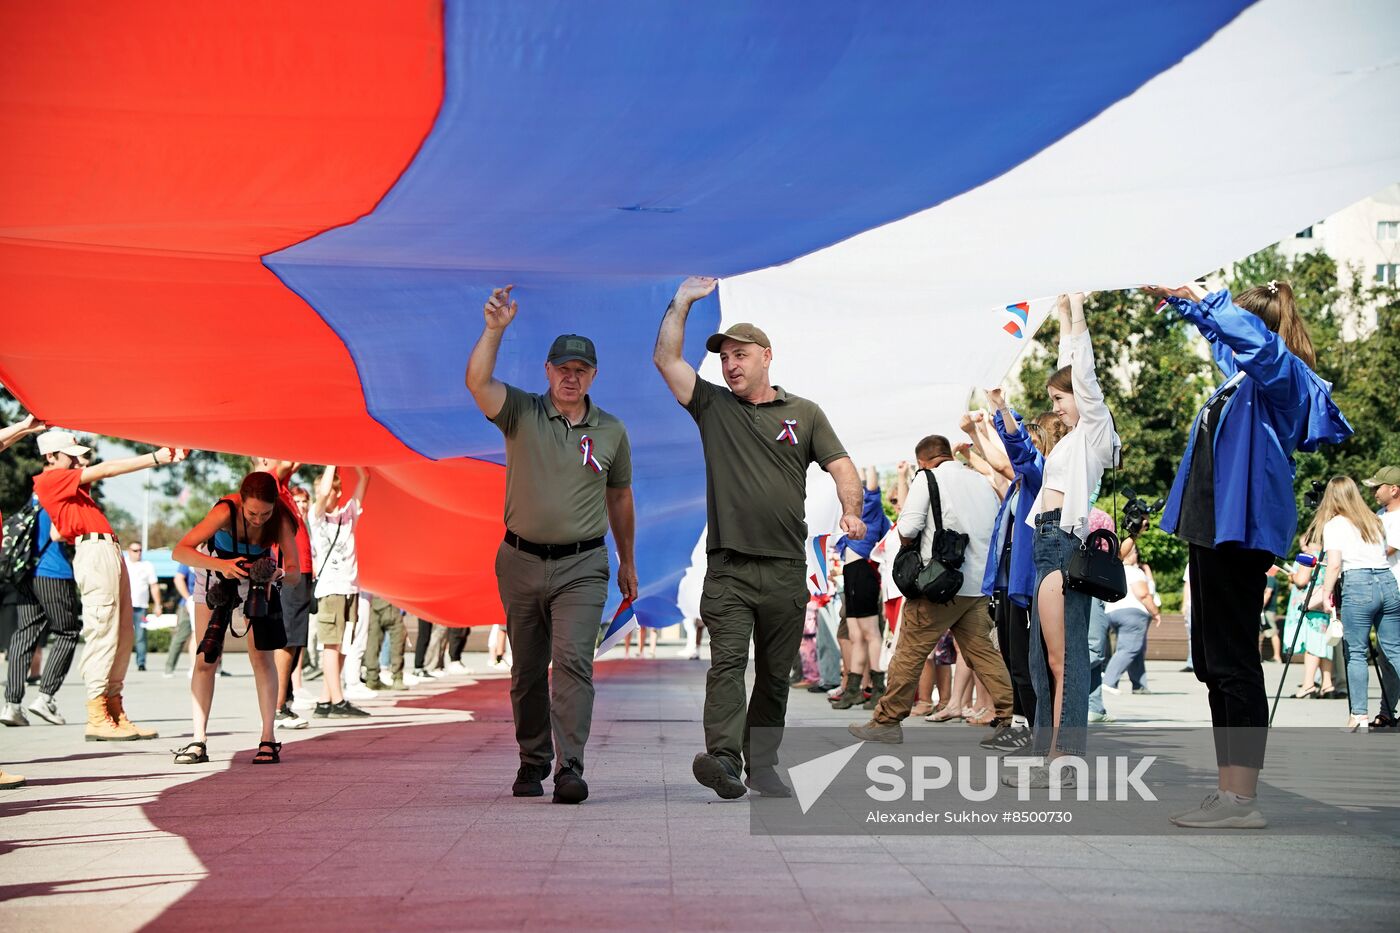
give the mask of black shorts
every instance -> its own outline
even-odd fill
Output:
[[[878,569],[867,560],[857,559],[844,565],[844,592],[846,613],[849,618],[863,618],[880,615],[881,602],[880,598],[881,581]]]
[[[312,599],[312,583],[308,575],[303,574],[300,581],[294,585],[284,585],[281,591],[282,613],[288,648],[305,647],[308,643],[309,622]]]

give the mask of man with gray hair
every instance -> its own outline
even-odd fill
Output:
[[[542,782],[557,754],[553,801],[575,805],[587,799],[589,789],[582,776],[594,702],[593,659],[610,577],[604,533],[612,529],[618,553],[618,586],[624,598],[636,599],[638,587],[633,548],[635,523],[630,442],[623,422],[595,405],[587,394],[598,371],[596,348],[589,338],[568,333],[553,340],[544,366],[549,391],[536,395],[501,382],[493,376],[500,344],[518,309],[508,287],[494,290],[484,309],[485,327],[471,354],[465,381],[482,413],[504,434],[506,451],[505,537],[496,554],[495,569],[514,660],[511,676],[511,700],[521,763],[513,788],[514,796],[542,796]]]

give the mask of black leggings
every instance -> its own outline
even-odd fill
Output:
[[[1189,554],[1192,659],[1196,678],[1207,686],[1218,765],[1263,768],[1269,708],[1258,643],[1263,595],[1273,556],[1269,552],[1228,545],[1214,548],[1191,544]]]
[[[1010,674],[1013,690],[1013,710],[1015,714],[1025,717],[1029,725],[1034,726],[1036,699],[1029,668],[1029,608],[1019,606],[1003,595],[999,595],[996,604],[997,608],[995,619],[1000,651]]]
[[[418,619],[417,634],[415,641],[415,670],[423,670],[425,665],[427,651],[432,632],[432,623],[423,619]]]

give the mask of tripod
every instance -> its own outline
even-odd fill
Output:
[[[1308,584],[1301,605],[1301,611],[1298,624],[1295,628],[1274,699],[1269,718],[1269,725],[1272,726],[1283,688],[1288,676],[1288,672],[1296,647],[1297,642],[1305,625],[1309,606],[1318,578],[1319,563],[1315,561],[1312,566]]]

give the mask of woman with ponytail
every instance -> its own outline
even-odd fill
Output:
[[[1312,451],[1321,441],[1340,442],[1353,431],[1330,398],[1330,387],[1313,372],[1314,349],[1287,282],[1271,282],[1233,296],[1225,289],[1203,297],[1193,287],[1145,289],[1164,299],[1205,337],[1225,381],[1213,392],[1197,416],[1161,521],[1162,529],[1188,542],[1192,653],[1196,678],[1207,685],[1218,765],[1218,786],[1198,807],[1171,817],[1176,826],[1201,828],[1259,828],[1268,824],[1256,805],[1258,773],[1263,766],[1269,711],[1258,644],[1259,603],[1274,556],[1287,553],[1296,531],[1297,511],[1293,487],[1295,450]]]

